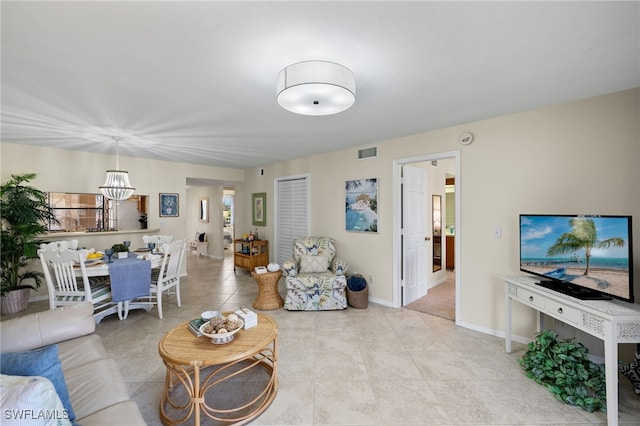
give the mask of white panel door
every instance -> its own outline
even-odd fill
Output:
[[[427,252],[427,247],[430,247],[430,238],[427,234],[427,204],[426,183],[427,175],[426,170],[416,167],[405,165],[403,169],[403,203],[402,207],[403,221],[403,282],[404,286],[402,304],[405,305],[427,294],[427,270],[432,267],[428,265],[430,257]]]
[[[292,252],[293,240],[297,238],[308,236],[309,228],[309,210],[308,179],[305,177],[278,180],[276,186],[277,190],[276,225],[276,260],[280,265],[292,257]]]

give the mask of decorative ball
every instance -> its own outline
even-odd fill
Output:
[[[269,263],[267,266],[267,270],[270,272],[275,272],[279,270],[280,269],[280,265],[277,263]]]

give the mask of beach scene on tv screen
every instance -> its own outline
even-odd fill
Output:
[[[522,270],[562,280],[624,298],[629,298],[629,238],[628,219],[624,217],[573,217],[551,216],[521,216],[521,244],[520,261]]]

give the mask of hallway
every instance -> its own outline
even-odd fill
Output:
[[[430,289],[427,295],[413,302],[406,305],[405,308],[453,321],[455,321],[455,274],[452,270],[447,270],[447,277],[444,282]]]

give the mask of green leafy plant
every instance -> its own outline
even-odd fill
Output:
[[[125,245],[121,243],[117,243],[112,246],[112,248],[116,253],[121,252],[128,252],[129,250],[129,248]]]
[[[560,339],[557,333],[553,330],[547,330],[538,334],[535,340],[528,344],[528,349],[518,361],[528,377],[547,388],[556,398],[570,405],[579,406],[585,410],[591,412],[599,410],[606,413],[606,387],[605,374],[601,366],[591,361],[588,357],[588,349],[581,343],[577,343],[570,339]]]
[[[1,237],[0,243],[1,294],[5,295],[9,291],[26,288],[36,289],[40,287],[44,275],[40,272],[27,269],[29,260],[37,257],[37,251],[43,240],[38,239],[38,236],[47,232],[47,222],[58,222],[48,203],[47,194],[35,188],[24,184],[36,178],[35,173],[20,175],[12,175],[11,179],[2,185],[0,189]],[[24,284],[32,279],[34,284]]]

